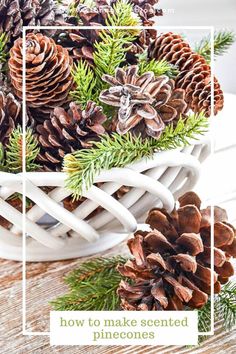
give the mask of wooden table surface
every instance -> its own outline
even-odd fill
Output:
[[[1,271],[0,278],[0,354],[47,354],[51,353],[88,354],[148,354],[161,353],[165,354],[176,353],[187,353],[222,354],[226,353],[231,354],[236,353],[236,332],[224,333],[216,327],[216,334],[208,339],[202,346],[191,349],[184,347],[123,346],[92,346],[57,346],[49,347],[49,336],[22,336],[22,301],[21,297],[22,285],[21,278],[22,266],[20,262],[0,260]],[[63,282],[63,276],[77,267],[82,260],[74,259],[76,260],[54,262],[36,263],[29,263],[27,266],[27,331],[49,331],[49,319],[50,307],[47,303],[51,300],[67,291],[67,287]],[[122,254],[127,251],[125,243],[114,249],[107,251],[104,255]]]

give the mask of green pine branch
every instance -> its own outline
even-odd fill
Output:
[[[110,136],[105,134],[99,142],[94,142],[93,148],[89,149],[83,149],[71,154],[66,155],[64,159],[64,170],[68,175],[66,182],[66,187],[72,191],[75,199],[80,198],[83,190],[88,190],[94,182],[97,175],[103,170],[107,170],[116,167],[123,167],[134,162],[139,160],[144,157],[149,158],[157,151],[167,150],[188,145],[190,139],[197,139],[197,136],[206,133],[208,126],[208,121],[203,114],[191,115],[186,119],[180,119],[175,127],[172,124],[166,127],[159,140],[152,138],[143,139],[141,136],[135,137],[130,133],[123,135],[115,133]]]
[[[0,71],[2,71],[2,68],[5,63],[6,63],[8,53],[7,55],[7,52],[6,45],[8,41],[8,38],[7,34],[3,33],[1,34],[0,35]]]
[[[52,301],[51,304],[54,310],[68,311],[70,310],[74,311],[98,310],[108,310],[110,311],[119,309],[119,299],[116,293],[117,289],[122,277],[116,269],[118,264],[124,264],[127,260],[126,258],[118,256],[111,258],[102,258],[92,259],[80,265],[80,267],[69,274],[65,279],[66,284],[69,286],[70,291],[66,294]]]
[[[222,55],[226,53],[230,47],[235,41],[236,37],[234,32],[222,30],[214,34],[214,52],[215,58]],[[204,38],[196,45],[195,51],[204,57],[209,64],[211,60],[211,38],[212,37],[208,36]]]
[[[6,169],[5,158],[4,148],[1,142],[0,144],[0,172],[6,172]]]
[[[138,56],[139,62],[139,74],[141,75],[147,72],[152,71],[156,77],[157,76],[165,75],[172,79],[176,77],[177,76],[179,72],[177,68],[173,65],[164,60],[157,61],[156,59],[149,60],[147,56],[147,52],[145,52]]]
[[[128,30],[114,29],[110,28],[109,30],[104,30],[100,31],[99,42],[96,42],[94,46],[95,48],[94,56],[95,70],[97,75],[101,78],[103,74],[114,75],[116,68],[120,66],[125,61],[127,52],[137,35],[138,35],[139,31],[135,30]],[[120,0],[112,7],[114,11],[110,14],[109,14],[105,24],[108,26],[139,26],[141,22],[137,14],[134,13],[132,3],[131,5],[128,1]]]
[[[5,161],[5,165],[8,172],[14,173],[18,173],[22,171],[23,155],[23,136],[21,127],[17,127],[19,128],[14,129],[10,137],[9,142],[6,148],[5,154],[6,156]],[[25,137],[25,162],[27,171],[32,171],[37,170],[39,166],[34,162],[39,152],[38,143],[35,137],[34,137],[31,129],[27,129]]]
[[[236,283],[234,282],[229,282],[224,286],[222,291],[221,291],[216,299],[215,303],[215,307],[216,317],[219,320],[223,319],[223,323],[225,328],[225,330],[229,330],[234,326],[236,325]]]
[[[221,321],[222,329],[228,331],[235,327],[236,323],[236,282],[229,282],[223,286],[221,292],[215,296],[214,301],[214,315],[215,321]],[[211,302],[210,297],[208,302],[202,309],[198,310],[198,326],[199,332],[206,332],[210,331],[211,325]],[[203,342],[208,337],[204,335],[199,337],[199,343]]]
[[[91,100],[98,103],[99,101],[98,96],[99,98],[99,92],[95,89],[97,84],[97,79],[94,72],[90,67],[88,63],[81,60],[74,66],[72,70],[72,74],[75,84],[76,85],[74,90],[70,92],[71,96],[76,102],[82,106],[82,108],[86,108],[87,102]]]

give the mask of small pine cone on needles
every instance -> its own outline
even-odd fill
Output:
[[[27,106],[35,108],[45,112],[48,112],[55,107],[61,105],[67,101],[69,92],[73,83],[71,72],[72,59],[70,58],[67,50],[61,46],[56,44],[53,39],[47,37],[39,33],[36,34],[30,33],[26,37],[26,96]],[[22,98],[22,71],[23,59],[22,54],[23,46],[22,39],[20,38],[15,41],[15,45],[11,48],[10,53],[9,65],[11,81],[15,89],[16,95],[20,98]]]
[[[157,77],[154,76],[153,72],[147,72],[140,76],[138,74],[138,66],[130,66],[125,70],[118,68],[115,73],[115,77],[108,75],[103,75],[103,80],[112,86],[110,88],[102,91],[100,95],[100,100],[105,103],[112,106],[118,107],[118,112],[116,124],[116,129],[118,133],[123,134],[131,130],[135,135],[141,133],[143,137],[149,136],[158,139],[166,125],[179,119],[181,115],[185,113],[188,107],[185,101],[184,89],[174,89],[174,81],[170,79],[165,75]]]
[[[10,40],[13,40],[21,36],[23,26],[39,26],[60,25],[63,21],[63,9],[53,0],[1,0],[0,5],[0,33],[3,32],[7,33]]]
[[[125,265],[118,267],[119,272],[124,276],[132,280],[131,284],[122,280],[118,289],[118,293],[121,298],[121,305],[124,310],[182,310],[186,306],[195,309],[205,305],[211,290],[211,247],[210,243],[211,235],[211,208],[200,209],[201,201],[195,193],[189,192],[179,199],[180,207],[169,214],[166,210],[155,208],[149,212],[146,223],[150,225],[151,231],[137,231],[132,239],[128,240],[128,246],[134,258],[127,261]],[[227,222],[227,215],[224,209],[216,207],[214,214],[214,292],[219,293],[222,285],[234,274],[234,269],[230,257],[236,257],[236,233],[234,227]]]
[[[8,144],[10,135],[11,135],[12,131],[16,128],[18,124],[21,124],[21,103],[16,99],[12,93],[5,94],[3,91],[0,91],[0,143],[2,143],[4,147]]]
[[[207,116],[211,116],[211,68],[203,57],[191,49],[188,43],[186,43],[180,35],[169,32],[169,33],[159,35],[149,48],[149,57],[159,60],[163,59],[176,66],[177,66],[180,72],[176,79],[176,87],[184,89],[186,93],[186,99],[193,111],[196,112],[203,111]],[[214,78],[214,113],[215,115],[222,110],[224,102],[223,93],[216,78]]]
[[[70,102],[70,107],[68,111],[60,107],[56,107],[51,114],[50,118],[45,120],[42,124],[37,125],[36,130],[36,135],[39,142],[40,152],[36,160],[46,171],[61,171],[63,158],[68,153],[72,153],[77,150],[90,147],[93,141],[98,140],[100,135],[104,134],[105,130],[102,125],[106,119],[106,117],[102,112],[102,108],[98,106],[93,102],[89,101],[85,109],[83,110],[74,102]]]

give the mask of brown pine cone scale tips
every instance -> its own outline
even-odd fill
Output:
[[[176,87],[184,89],[186,93],[186,99],[193,111],[196,112],[203,111],[207,116],[211,116],[211,69],[204,58],[200,55],[194,52],[190,47],[188,43],[186,43],[180,35],[169,32],[169,33],[159,35],[149,48],[149,57],[159,60],[167,60],[168,62],[177,66],[180,72],[176,79]],[[223,93],[216,78],[214,78],[214,113],[215,115],[222,110],[224,102]]]
[[[72,61],[67,50],[61,46],[56,44],[53,39],[52,39],[39,33],[36,34],[30,33],[26,35],[26,99],[28,107],[38,108],[38,109],[46,112],[51,110],[55,107],[61,105],[66,102],[73,83],[72,79],[71,70]],[[9,66],[12,85],[14,86],[16,95],[20,98],[22,98],[22,73],[23,57],[22,53],[23,49],[22,39],[20,37],[15,43],[10,52]]]
[[[121,299],[121,307],[125,310],[182,310],[186,306],[194,309],[200,308],[206,304],[211,290],[211,213],[211,208],[200,209],[201,201],[195,193],[189,192],[179,199],[180,207],[169,214],[163,209],[153,209],[149,212],[146,223],[150,225],[151,231],[137,231],[132,239],[127,242],[133,258],[128,260],[126,264],[118,267],[120,273],[131,280],[131,282],[122,281],[118,289],[118,293]],[[234,268],[230,261],[231,257],[236,257],[236,232],[233,226],[227,222],[227,215],[224,209],[215,206],[214,217],[214,293],[219,293],[221,289],[221,284],[225,284],[234,273]]]
[[[83,110],[74,102],[70,102],[70,107],[68,111],[60,107],[56,107],[51,114],[49,119],[45,119],[43,123],[36,126],[36,136],[39,142],[40,149],[40,153],[37,158],[37,162],[47,171],[61,171],[63,158],[68,153],[72,153],[79,149],[91,147],[92,141],[98,140],[100,135],[104,134],[105,130],[102,125],[106,119],[106,117],[102,112],[102,108],[98,106],[93,102],[89,101],[85,109]]]
[[[9,41],[13,40],[17,38],[21,35],[23,26],[41,26],[58,25],[63,22],[63,10],[57,6],[54,0],[0,0],[0,33],[4,32],[7,33]]]

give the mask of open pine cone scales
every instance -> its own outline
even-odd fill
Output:
[[[49,111],[53,108],[66,102],[70,90],[72,86],[72,79],[71,70],[72,60],[69,56],[68,50],[58,45],[50,38],[39,33],[35,34],[29,33],[26,38],[26,99],[28,107],[38,108],[43,111]],[[10,52],[9,66],[10,70],[11,82],[15,89],[16,94],[20,99],[22,96],[22,67],[23,63],[22,50],[23,43],[20,37],[15,43]]]
[[[39,142],[40,149],[40,153],[37,158],[37,160],[46,171],[55,171],[53,170],[61,171],[63,158],[67,154],[83,148],[91,147],[91,142],[97,140],[99,136],[105,132],[105,131],[102,125],[106,118],[102,111],[101,107],[95,105],[95,103],[90,101],[87,105],[84,111],[72,101],[69,110],[67,111],[60,107],[56,107],[51,114],[50,118],[45,120],[43,124],[39,124],[36,129],[37,133],[36,135]]]
[[[181,115],[186,111],[187,105],[184,99],[184,90],[174,88],[174,82],[166,76],[155,77],[153,72],[147,72],[140,76],[138,74],[138,66],[134,65],[125,70],[118,68],[115,73],[115,77],[108,75],[103,75],[103,80],[108,83],[111,87],[101,92],[100,96],[100,100],[105,103],[112,106],[118,107],[118,112],[116,126],[117,133],[124,134],[131,130],[136,134],[140,133],[144,136],[150,136],[155,138],[159,138],[166,124],[179,119]]]
[[[149,56],[158,60],[162,60],[163,59],[177,66],[180,72],[176,79],[176,87],[184,89],[186,92],[186,99],[193,111],[196,112],[203,111],[207,116],[211,116],[211,69],[204,58],[200,55],[196,53],[190,48],[189,44],[185,42],[181,36],[170,32],[171,33],[162,34],[156,38],[156,40],[149,46]],[[216,114],[223,108],[224,100],[223,93],[216,78],[214,78],[214,114]]]
[[[180,207],[169,215],[164,209],[153,209],[149,213],[146,223],[150,225],[152,231],[137,231],[132,239],[127,242],[134,259],[127,261],[125,265],[118,267],[119,272],[124,276],[133,280],[130,284],[124,281],[121,282],[118,291],[122,301],[121,305],[124,310],[181,310],[186,306],[193,308],[200,308],[207,302],[211,287],[211,271],[210,267],[211,261],[211,247],[210,243],[211,227],[211,207],[201,210],[200,205],[201,201],[195,193],[189,192],[179,199]],[[219,293],[222,285],[235,273],[230,261],[230,257],[236,257],[236,236],[235,229],[227,221],[227,213],[222,209],[216,206],[215,211],[214,231],[215,235],[214,260],[214,292]]]
[[[62,15],[63,11],[59,8],[53,0],[2,0],[0,3],[0,33],[3,32],[7,33],[10,40],[18,38],[21,34],[23,26],[38,26],[59,25],[63,18]]]

